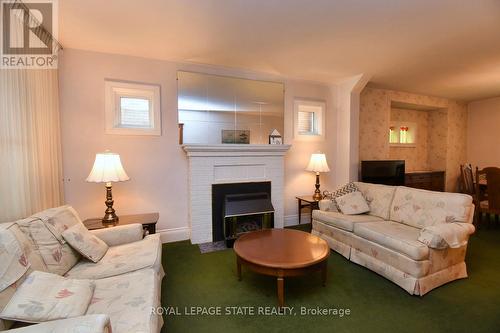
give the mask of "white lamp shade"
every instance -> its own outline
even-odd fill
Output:
[[[95,162],[91,171],[89,175],[86,180],[88,182],[115,182],[126,181],[130,179],[123,168],[119,155],[111,152],[105,152],[96,154]]]
[[[327,163],[325,154],[321,153],[313,153],[311,156],[309,163],[306,169],[307,171],[320,172],[329,172],[330,170]]]

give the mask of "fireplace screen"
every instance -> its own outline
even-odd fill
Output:
[[[274,208],[272,205],[269,194],[263,193],[231,194],[225,196],[223,209],[224,215],[224,236],[227,246],[231,247],[238,236],[244,233],[267,228],[272,228],[274,225]]]

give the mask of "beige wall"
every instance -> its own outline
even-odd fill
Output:
[[[448,132],[448,128],[447,124],[448,120],[448,111],[444,108],[439,110],[434,110],[429,112],[428,143],[428,169],[433,170],[446,170],[447,156]]]
[[[360,128],[359,124],[360,100],[360,96],[361,92],[369,80],[370,76],[364,74],[360,74],[338,83],[336,86],[332,86],[331,89],[335,94],[336,104],[337,108],[336,123],[337,137],[335,141],[337,150],[334,168],[335,180],[335,184],[339,185],[358,180],[359,158],[359,146]]]
[[[319,150],[326,153],[330,167],[335,159],[336,149],[334,143],[336,138],[334,93],[330,87],[320,84],[296,81],[274,76],[257,74],[219,67],[175,63],[135,57],[107,54],[69,49],[65,49],[60,60],[59,77],[65,200],[79,211],[83,218],[101,216],[104,210],[104,185],[84,182],[90,170],[96,153],[108,149],[121,155],[123,165],[131,180],[113,185],[115,204],[118,214],[138,213],[152,211],[160,211],[159,230],[171,230],[184,233],[188,225],[188,203],[187,158],[178,143],[177,113],[177,90],[176,71],[185,70],[255,79],[280,81],[285,83],[285,126],[284,141],[292,146],[286,157],[285,173],[285,223],[295,223],[297,215],[295,196],[312,193],[314,189],[314,174],[304,171],[311,153]],[[162,137],[109,135],[104,134],[104,82],[105,78],[157,84],[161,87]],[[293,103],[294,97],[322,100],[326,102],[326,142],[301,142],[293,140]],[[331,188],[334,184],[332,172],[322,176],[322,189]]]
[[[460,174],[460,164],[466,161],[467,115],[467,108],[465,104],[442,98],[389,90],[366,87],[361,94],[360,121],[360,140],[359,144],[360,160],[377,160],[390,158],[391,154],[388,139],[388,131],[391,114],[391,101],[420,105],[441,110],[437,111],[430,111],[429,125],[427,129],[429,142],[427,152],[421,151],[421,155],[417,157],[422,160],[428,160],[428,169],[446,170],[446,191],[456,191],[458,178]],[[409,170],[413,169],[411,163]],[[433,133],[429,134],[430,129]]]
[[[468,124],[467,147],[467,161],[472,164],[474,168],[477,166],[481,168],[492,166],[500,167],[500,98],[495,98],[477,101],[473,102],[468,105]]]
[[[458,191],[458,182],[460,175],[460,165],[465,163],[467,158],[466,154],[467,144],[467,107],[465,104],[453,101],[449,101],[447,116],[448,120],[447,133],[447,143],[446,166],[446,191]]]

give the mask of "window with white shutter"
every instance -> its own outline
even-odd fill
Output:
[[[124,127],[139,128],[151,128],[150,111],[150,104],[148,99],[138,98],[124,97],[120,97],[120,104],[121,120],[120,124]]]
[[[315,113],[310,111],[299,111],[298,114],[298,128],[299,134],[304,135],[308,135],[315,134]]]
[[[106,99],[106,134],[143,135],[161,135],[160,98],[160,87],[156,85],[139,84],[107,80],[105,81]]]
[[[325,103],[321,101],[303,100],[298,99],[294,101],[294,125],[295,139],[302,140],[323,140],[324,138],[325,125],[324,121]]]

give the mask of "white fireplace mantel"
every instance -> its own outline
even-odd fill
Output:
[[[284,156],[291,146],[289,145],[280,145],[238,144],[224,144],[214,145],[192,144],[187,144],[182,146],[188,156],[269,156],[273,155],[278,156]]]
[[[190,144],[182,146],[189,159],[189,210],[190,236],[192,244],[212,242],[212,184],[271,181],[271,200],[275,209],[274,218],[274,226],[281,229],[284,225],[284,156],[289,149],[291,145],[263,145],[231,144],[211,145]]]

